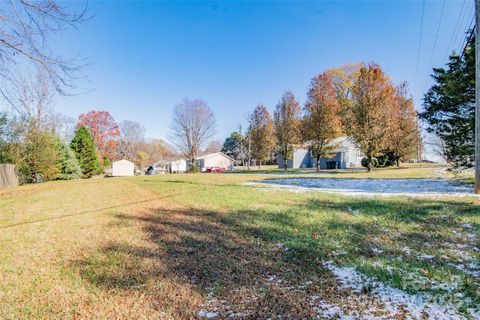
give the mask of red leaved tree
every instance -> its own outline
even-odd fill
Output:
[[[93,136],[99,155],[103,159],[108,159],[111,161],[117,157],[116,149],[120,136],[120,131],[119,126],[109,112],[103,111],[90,111],[89,113],[79,115],[79,122],[78,126],[83,125],[89,128]]]

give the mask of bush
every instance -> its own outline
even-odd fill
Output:
[[[368,168],[369,162],[369,161],[367,157],[363,157],[365,158],[362,158],[361,163],[362,167]],[[378,159],[374,157],[370,159],[372,160],[371,161],[372,167],[378,167],[379,165]]]

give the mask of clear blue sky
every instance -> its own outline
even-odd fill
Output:
[[[147,136],[168,139],[172,108],[185,97],[204,99],[215,113],[218,124],[217,138],[221,140],[245,121],[247,114],[259,103],[264,103],[271,111],[285,90],[292,90],[300,102],[304,103],[310,79],[327,68],[362,61],[379,63],[395,82],[408,81],[419,110],[421,98],[431,82],[429,78],[431,67],[443,65],[450,50],[459,48],[473,12],[473,1],[447,1],[440,25],[436,47],[431,65],[432,54],[443,1],[426,2],[418,68],[416,69],[423,1],[315,2],[108,2],[89,2],[90,10],[97,15],[77,30],[68,30],[54,42],[54,48],[66,56],[82,55],[90,64],[84,71],[89,81],[80,85],[92,90],[84,95],[58,99],[57,106],[59,111],[72,116],[95,109],[109,111],[118,122],[128,119],[140,122],[147,128]],[[453,33],[457,24],[458,32]]]

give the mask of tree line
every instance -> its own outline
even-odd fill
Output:
[[[248,124],[246,132],[234,132],[224,142],[223,151],[243,164],[250,165],[253,159],[258,165],[271,159],[275,154],[283,158],[285,164],[292,157],[294,146],[302,146],[308,148],[316,160],[315,170],[319,170],[319,160],[323,157],[331,157],[333,152],[337,147],[338,138],[345,136],[351,137],[365,156],[363,164],[370,171],[372,167],[396,163],[417,158],[421,142],[420,130],[416,111],[406,83],[395,86],[379,65],[373,63],[367,64],[364,63],[329,69],[313,78],[308,89],[307,100],[302,107],[293,94],[287,90],[275,107],[272,117],[264,105],[259,104],[248,117]]]
[[[27,183],[54,180],[64,180],[86,178],[101,174],[111,168],[111,162],[120,159],[127,159],[135,163],[137,167],[141,169],[149,163],[153,163],[174,157],[176,151],[161,139],[145,139],[145,130],[139,123],[128,120],[118,124],[112,116],[107,111],[93,111],[79,116],[73,135],[62,135],[62,121],[55,117],[34,116],[21,116],[13,112],[6,112],[0,113],[0,163],[11,163],[16,165],[21,183]],[[46,108],[40,103],[36,103],[37,108]]]

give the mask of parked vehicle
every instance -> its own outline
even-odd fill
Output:
[[[221,173],[225,172],[225,169],[224,168],[216,167],[208,167],[206,171],[206,172],[213,173]]]
[[[153,166],[149,166],[146,171],[145,174],[147,175],[151,175],[155,173],[155,168]]]

